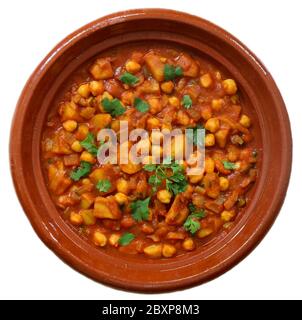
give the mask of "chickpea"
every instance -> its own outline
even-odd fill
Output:
[[[210,133],[212,134],[206,134],[205,139],[205,145],[206,147],[210,147],[215,145],[215,138],[214,134]]]
[[[134,61],[130,60],[131,61],[128,61],[125,65],[126,70],[131,73],[135,73],[139,71],[140,71],[141,67],[142,66],[138,63]]]
[[[151,258],[160,258],[162,254],[162,244],[154,244],[149,246],[145,248],[144,249],[144,253]]]
[[[234,215],[234,211],[230,211],[224,210],[221,214],[221,219],[226,222],[228,222],[233,218],[235,214]]]
[[[87,151],[83,151],[81,154],[80,159],[82,161],[88,162],[92,164],[94,164],[96,160],[95,159],[93,155]]]
[[[92,81],[89,83],[89,87],[91,92],[93,96],[96,96],[102,94],[104,90],[104,86],[103,81],[99,80],[101,81]]]
[[[239,122],[241,125],[247,128],[249,128],[251,124],[251,122],[250,118],[246,115],[242,115]]]
[[[208,73],[205,74],[200,77],[200,82],[201,86],[205,88],[209,88],[212,85],[213,81],[210,74]]]
[[[83,219],[81,215],[79,213],[71,212],[69,219],[72,224],[78,226],[82,224],[83,223]]]
[[[208,236],[213,233],[213,230],[209,228],[206,228],[199,230],[197,234],[198,237],[200,238],[204,238]]]
[[[87,125],[83,124],[80,124],[78,127],[78,128],[75,134],[76,139],[80,140],[84,140],[88,134],[89,133],[89,129]]]
[[[115,131],[116,132],[118,132],[120,129],[120,121],[118,120],[113,120],[111,123],[111,129]]]
[[[106,98],[110,100],[114,99],[113,98],[113,96],[107,91],[105,91],[102,96],[102,100]]]
[[[72,120],[68,120],[64,122],[63,121],[63,126],[65,130],[69,132],[73,132],[77,127],[77,125],[78,125],[76,121]]]
[[[170,203],[172,195],[168,190],[159,190],[157,193],[157,199],[163,203],[167,204]]]
[[[226,94],[230,95],[234,95],[237,91],[237,87],[236,82],[232,79],[227,79],[222,82],[224,90],[225,90]]]
[[[77,88],[77,93],[81,95],[84,98],[88,98],[90,94],[90,88],[88,83],[80,85],[78,89]]]
[[[228,179],[224,177],[220,177],[219,180],[220,189],[223,191],[226,191],[229,187],[229,181]]]
[[[211,106],[214,111],[220,111],[222,108],[224,102],[223,99],[213,99],[211,103]]]
[[[160,127],[160,122],[157,118],[153,117],[152,117],[148,119],[147,122],[147,127],[149,130],[156,129]]]
[[[121,178],[117,180],[117,190],[119,193],[123,193],[123,194],[127,195],[129,191],[129,185],[127,181],[125,179]]]
[[[94,244],[98,246],[103,247],[107,244],[107,238],[103,233],[99,231],[95,231],[93,236],[93,240]]]
[[[71,146],[71,149],[76,152],[82,152],[83,148],[78,140],[77,140],[73,142]]]
[[[194,250],[195,246],[194,240],[192,238],[188,238],[184,240],[182,244],[183,249],[189,251],[190,251]]]
[[[128,202],[128,197],[123,193],[117,192],[119,193],[116,193],[114,197],[115,197],[115,199],[119,205],[122,205]]]
[[[215,133],[219,128],[220,124],[219,119],[215,118],[211,118],[209,119],[208,119],[205,125],[205,129],[211,132],[211,133]]]
[[[211,158],[206,158],[205,161],[205,172],[208,173],[213,173],[215,168],[215,163],[213,159]]]
[[[163,256],[169,258],[167,257],[172,257],[176,252],[176,248],[172,245],[168,244],[164,244],[162,250],[162,252]]]
[[[196,184],[202,180],[203,176],[203,174],[199,174],[201,175],[190,175],[189,178],[190,183],[195,184]]]
[[[161,90],[165,93],[169,94],[173,91],[174,87],[174,83],[171,81],[165,81],[167,82],[163,82],[161,85]]]
[[[178,98],[174,96],[172,98],[171,96],[168,100],[169,104],[174,107],[178,108],[180,106],[180,102]]]
[[[188,115],[185,111],[181,110],[180,109],[177,113],[177,122],[181,125],[182,125],[186,126],[190,124],[190,119]]]
[[[120,235],[116,234],[111,234],[109,238],[109,244],[114,247],[118,247],[119,243]]]

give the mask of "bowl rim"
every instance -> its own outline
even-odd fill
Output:
[[[258,59],[254,53],[243,44],[235,37],[223,29],[212,23],[202,18],[183,12],[167,9],[150,8],[146,9],[137,9],[122,11],[107,15],[93,21],[87,24],[70,34],[57,44],[40,63],[33,72],[24,86],[16,107],[11,126],[9,151],[10,155],[10,164],[11,172],[15,189],[22,207],[34,229],[42,241],[59,257],[75,269],[95,280],[116,288],[140,292],[147,292],[151,293],[160,292],[165,292],[190,287],[197,284],[203,283],[217,277],[233,267],[247,256],[258,244],[263,238],[272,225],[278,214],[284,201],[290,178],[292,157],[292,142],[289,118],[286,109],[283,99],[273,79],[262,62]],[[32,213],[32,204],[26,194],[22,192],[25,183],[22,179],[22,174],[18,172],[17,166],[21,164],[21,160],[17,158],[21,151],[21,145],[12,138],[15,136],[22,136],[22,130],[25,119],[25,110],[27,102],[33,90],[43,76],[43,71],[50,65],[66,50],[71,47],[81,39],[98,30],[106,26],[131,20],[142,19],[153,19],[155,18],[164,20],[179,21],[181,16],[182,22],[197,27],[203,27],[209,32],[238,48],[245,57],[250,59],[250,62],[255,64],[266,73],[265,81],[276,101],[278,110],[283,121],[284,142],[287,146],[287,150],[282,155],[282,170],[280,173],[283,183],[278,190],[278,194],[270,210],[266,215],[261,227],[250,237],[248,242],[233,254],[231,258],[226,263],[218,265],[214,272],[205,275],[201,278],[187,279],[181,282],[159,284],[147,287],[140,287],[135,284],[131,285],[127,282],[123,283],[115,279],[107,279],[101,278],[91,271],[87,266],[79,265],[79,261],[73,256],[69,255],[67,251],[56,241],[52,238],[44,227]]]

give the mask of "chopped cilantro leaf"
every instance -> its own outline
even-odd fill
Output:
[[[134,101],[134,105],[137,110],[141,112],[147,112],[149,110],[149,106],[147,102],[137,97],[136,97]]]
[[[101,192],[108,192],[110,190],[111,186],[111,182],[107,179],[102,179],[104,180],[99,180],[96,186],[97,189]]]
[[[188,95],[184,95],[182,101],[182,105],[187,109],[191,108],[192,106],[192,101],[190,96]]]
[[[132,86],[138,83],[139,79],[139,78],[128,72],[126,72],[122,75],[121,75],[119,79],[125,84]]]
[[[147,198],[143,200],[137,200],[131,203],[130,206],[130,207],[132,211],[132,217],[137,221],[147,220],[149,216],[149,208],[148,208],[150,200],[150,197]]]
[[[102,106],[104,107],[105,111],[109,113],[114,117],[116,117],[122,115],[126,110],[124,106],[122,104],[120,100],[116,99],[116,98],[111,100],[107,98],[104,98],[101,102]]]
[[[125,246],[131,243],[135,238],[134,234],[127,232],[123,234],[119,239],[119,241],[118,241],[121,246]]]
[[[75,181],[79,181],[82,177],[84,177],[88,174],[90,173],[92,165],[90,163],[83,161],[82,161],[79,167],[71,172],[70,177],[71,179]]]

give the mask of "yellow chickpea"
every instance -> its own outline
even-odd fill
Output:
[[[104,86],[103,81],[99,80],[101,81],[92,81],[89,83],[89,87],[91,92],[93,96],[96,96],[102,94],[104,90]]]
[[[162,254],[163,256],[169,258],[167,257],[171,257],[174,256],[176,252],[176,248],[172,245],[168,244],[164,244],[162,250]]]
[[[184,240],[182,244],[183,249],[189,251],[190,251],[194,250],[195,246],[194,240],[192,238],[188,238]]]
[[[215,168],[215,163],[213,159],[211,158],[206,158],[205,161],[205,172],[208,173],[213,173]]]
[[[81,215],[79,213],[71,212],[70,217],[69,219],[72,224],[78,226],[82,224],[83,223],[83,219]]]
[[[205,139],[205,145],[206,147],[210,147],[215,145],[215,138],[214,134],[210,133],[212,134],[206,134]]]
[[[82,161],[88,162],[92,164],[94,164],[96,160],[92,154],[87,151],[83,151],[81,154],[80,159]]]
[[[76,152],[82,152],[83,148],[78,140],[77,140],[73,142],[71,146],[71,149]]]
[[[174,87],[174,83],[171,81],[165,81],[167,82],[163,82],[161,85],[161,90],[165,93],[169,94],[173,91]]]
[[[64,122],[63,121],[63,126],[65,130],[69,132],[73,132],[77,127],[77,125],[78,125],[76,121],[72,120],[68,120]]]
[[[151,258],[160,258],[162,254],[162,244],[154,244],[149,246],[145,248],[144,249],[144,253]]]
[[[120,235],[116,234],[111,234],[109,238],[109,244],[114,247],[117,247],[119,244]]]
[[[80,124],[78,127],[78,128],[76,132],[76,138],[79,140],[84,140],[88,134],[89,133],[89,129],[87,125],[83,124]]]
[[[118,120],[113,120],[111,123],[111,129],[115,131],[116,132],[118,132],[120,129],[120,121]]]
[[[90,94],[90,88],[88,83],[80,85],[77,91],[77,93],[81,95],[84,98],[88,98]]]
[[[221,219],[226,222],[229,222],[235,215],[233,211],[229,211],[225,210],[221,213]]]
[[[156,98],[150,98],[149,100],[148,98],[148,103],[150,107],[149,111],[150,111],[151,114],[155,114],[161,111],[162,109],[162,105],[160,99]]]
[[[140,71],[141,67],[142,66],[138,63],[134,61],[131,60],[127,62],[125,66],[126,70],[131,73],[135,73],[139,71]]]
[[[107,238],[103,233],[99,231],[95,231],[93,236],[93,240],[94,244],[98,246],[103,247],[107,244]]]
[[[171,96],[168,100],[169,104],[174,107],[178,108],[180,106],[180,102],[178,98],[174,96],[172,98]]]
[[[239,122],[241,125],[247,128],[249,128],[251,124],[251,122],[250,118],[246,115],[242,115]]]
[[[222,108],[224,102],[223,99],[213,99],[211,103],[211,106],[214,111],[220,111]]]
[[[170,203],[172,196],[172,194],[167,190],[159,190],[157,193],[157,199],[163,203],[167,204]]]
[[[198,237],[200,238],[204,238],[208,236],[213,233],[213,230],[209,228],[204,228],[200,230],[199,230],[197,234]]]
[[[189,179],[190,183],[195,184],[201,181],[203,177],[203,174],[199,174],[201,175],[189,175]]]
[[[121,178],[117,180],[117,190],[119,193],[123,193],[123,194],[127,195],[129,191],[129,185],[127,181],[125,179]]]
[[[210,74],[208,73],[205,74],[200,77],[200,82],[201,86],[205,88],[209,88],[212,85],[213,81]]]
[[[228,179],[224,177],[220,177],[219,180],[220,189],[223,191],[226,191],[229,187],[229,181]]]
[[[232,79],[227,79],[222,82],[224,90],[225,90],[226,94],[230,95],[234,95],[237,91],[237,87],[236,82]]]
[[[116,202],[120,205],[122,205],[128,202],[128,197],[123,193],[117,192],[119,193],[116,193],[114,197],[115,197]]]
[[[147,122],[147,127],[149,130],[156,129],[160,127],[160,122],[157,118],[153,117],[152,117],[148,119]]]
[[[219,119],[215,118],[211,118],[209,119],[208,119],[205,125],[205,129],[211,132],[211,133],[215,133],[219,128],[220,124]]]

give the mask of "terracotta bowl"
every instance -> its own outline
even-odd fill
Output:
[[[285,196],[289,180],[291,168],[292,146],[290,124],[283,100],[270,74],[257,57],[239,41],[227,32],[209,22],[197,17],[175,11],[156,9],[141,9],[112,14],[97,20],[83,27],[67,37],[55,47],[39,65],[29,79],[22,93],[17,106],[11,130],[10,157],[12,175],[19,199],[34,229],[45,244],[57,255],[75,269],[97,281],[127,290],[154,292],[174,290],[202,283],[216,277],[231,268],[251,252],[269,230],[279,211]],[[131,42],[150,40],[173,43],[186,47],[205,55],[228,71],[237,81],[245,103],[255,115],[258,140],[262,154],[260,173],[249,205],[232,230],[224,237],[218,237],[202,249],[172,259],[158,260],[136,260],[131,256],[109,255],[94,247],[80,237],[64,222],[49,195],[43,175],[40,160],[41,131],[48,112],[62,83],[77,68],[96,55],[109,48]]]

